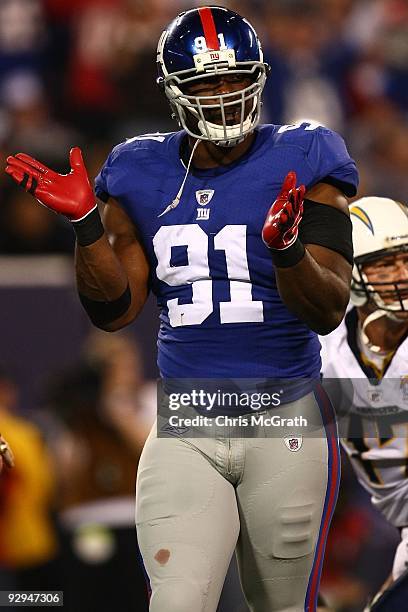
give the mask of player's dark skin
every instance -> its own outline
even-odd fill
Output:
[[[105,331],[115,331],[129,324],[140,312],[148,296],[149,263],[137,235],[137,230],[123,209],[112,198],[105,207],[103,218],[106,234],[90,246],[85,247],[77,246],[76,255],[76,268],[78,288],[81,293],[95,300],[115,300],[124,292],[129,281],[132,295],[132,303],[127,313],[105,327]],[[278,290],[285,305],[314,331],[320,334],[328,334],[339,325],[344,315],[348,301],[352,267],[341,255],[324,247],[311,245],[306,245],[306,253],[302,260],[293,267],[275,269]],[[220,147],[208,141],[202,141],[194,152],[193,165],[199,168],[210,168],[235,162],[247,152],[255,136],[250,133],[242,143],[230,148]],[[308,190],[306,197],[314,201],[335,207],[348,215],[348,202],[342,192],[329,184],[319,183]],[[197,83],[191,86],[188,93],[207,95],[230,93],[241,89],[249,83],[248,78],[234,78],[213,79],[204,85]],[[189,138],[190,150],[195,139]]]

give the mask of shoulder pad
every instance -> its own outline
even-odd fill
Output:
[[[334,132],[315,121],[309,120],[302,120],[295,123],[286,125],[276,126],[275,137],[275,142],[281,144],[289,144],[299,146],[307,150],[309,149],[311,142],[315,137],[329,135]]]
[[[153,151],[160,154],[160,150],[164,155],[166,150],[163,150],[163,145],[165,145],[169,139],[175,132],[164,133],[156,132],[157,133],[139,135],[134,137],[129,138],[115,146],[112,150],[111,155],[111,160],[112,162],[123,153],[140,150],[149,151]]]

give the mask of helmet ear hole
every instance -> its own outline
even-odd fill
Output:
[[[365,291],[365,286],[364,279],[360,269],[356,263],[353,267],[351,284],[350,293],[350,299],[354,306],[359,307],[365,305],[368,301],[368,297]]]
[[[357,307],[359,307],[364,306],[367,302],[368,301],[366,296],[361,293],[363,292],[357,292],[353,289],[353,285],[351,286],[350,295],[350,299],[353,305]]]

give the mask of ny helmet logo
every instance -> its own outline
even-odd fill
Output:
[[[214,190],[212,189],[209,189],[205,190],[197,190],[196,193],[196,199],[198,204],[202,206],[209,204],[214,194]]]

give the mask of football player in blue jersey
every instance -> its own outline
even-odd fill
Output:
[[[71,149],[71,174],[61,176],[23,152],[8,158],[6,172],[44,205],[70,218],[77,237],[76,264],[79,297],[93,323],[104,330],[115,331],[132,322],[141,310],[151,289],[161,307],[157,362],[164,382],[191,379],[278,380],[283,397],[279,406],[269,409],[282,417],[303,416],[315,423],[315,436],[306,436],[295,426],[273,438],[263,435],[265,427],[259,426],[256,436],[234,437],[231,427],[214,426],[210,435],[194,438],[174,429],[174,435],[163,439],[154,427],[145,446],[138,470],[136,505],[137,534],[152,589],[151,612],[215,612],[232,552],[237,551],[242,586],[250,609],[256,612],[315,610],[328,528],[336,501],[339,478],[338,440],[330,406],[320,387],[305,385],[304,380],[319,381],[320,365],[318,333],[327,334],[341,322],[348,302],[352,265],[351,225],[346,198],[356,194],[357,170],[340,136],[321,126],[304,120],[292,125],[259,125],[261,96],[268,72],[256,32],[245,19],[224,7],[203,7],[183,12],[164,31],[158,44],[158,81],[181,128],[177,133],[140,135],[114,147],[96,180],[95,194],[105,204],[102,222],[79,148]],[[233,413],[240,416],[250,413],[252,408],[236,406]],[[304,381],[285,388],[285,381]]]

